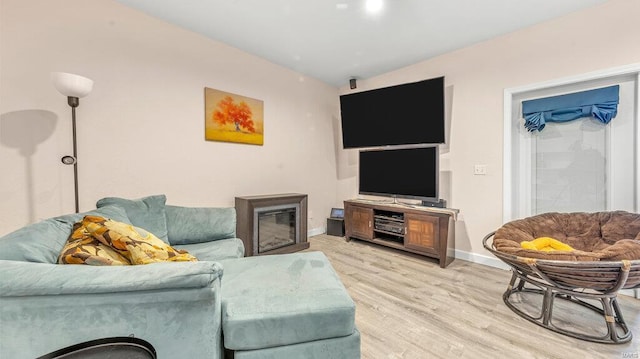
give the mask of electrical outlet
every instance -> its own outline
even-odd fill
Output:
[[[474,175],[486,175],[487,173],[487,166],[485,165],[480,165],[478,164],[474,166]]]

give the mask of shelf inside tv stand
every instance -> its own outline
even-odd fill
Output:
[[[437,259],[441,267],[445,268],[454,258],[453,253],[455,246],[454,221],[458,210],[424,207],[410,207],[393,204],[383,204],[361,200],[349,200],[344,202],[345,214],[345,233],[347,240],[358,239],[409,252]]]

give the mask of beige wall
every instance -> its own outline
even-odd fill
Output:
[[[97,199],[105,196],[140,197],[164,192],[172,204],[198,206],[233,206],[234,196],[294,192],[308,193],[312,229],[321,229],[329,211],[336,201],[336,185],[334,127],[338,111],[337,89],[233,48],[154,19],[109,0],[0,0],[0,236],[36,220],[73,211],[73,169],[60,163],[61,156],[71,153],[71,114],[65,98],[54,89],[49,79],[51,71],[73,72],[95,80],[94,92],[81,100],[78,109],[78,134],[80,201],[80,211],[92,209]],[[265,126],[264,146],[258,146],[204,141],[204,86],[264,100]]]
[[[478,254],[486,254],[481,244],[482,238],[502,224],[503,97],[505,88],[521,86],[640,62],[640,48],[637,44],[640,31],[640,0],[613,0],[599,6],[516,32],[373,78],[358,81],[358,91],[425,79],[444,75],[451,104],[451,128],[448,153],[441,154],[441,167],[451,188],[444,188],[449,194],[449,206],[461,210],[460,221],[456,225],[458,250]],[[338,154],[339,183],[338,198],[349,198],[357,195],[357,157],[354,150],[346,150]],[[487,164],[488,172],[487,176],[473,176],[474,164]],[[348,93],[349,89],[345,87],[339,92]]]
[[[310,194],[311,228],[321,228],[329,208],[357,195],[357,150],[340,150],[337,89],[214,41],[163,23],[108,0],[0,0],[0,236],[31,221],[73,211],[72,169],[61,164],[60,157],[71,152],[70,114],[64,98],[49,83],[49,71],[64,71],[82,74],[97,81],[94,90],[78,107],[81,210],[88,210],[103,196],[137,197],[157,193],[166,193],[171,204],[203,206],[231,206],[235,195],[287,192],[302,192]],[[450,104],[450,141],[441,158],[445,195],[450,206],[462,210],[456,229],[458,251],[482,254],[481,238],[502,223],[503,89],[640,62],[640,47],[636,46],[639,27],[640,0],[612,0],[606,4],[482,43],[370,79],[358,81],[358,91],[445,75]],[[203,88],[207,86],[264,100],[266,126],[264,147],[203,141]],[[487,176],[473,176],[473,164],[487,164]]]

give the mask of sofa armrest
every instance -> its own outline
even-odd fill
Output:
[[[174,290],[210,287],[217,280],[221,278],[223,271],[222,266],[215,262],[153,263],[155,264],[128,266],[106,266],[66,265],[0,260],[0,296],[4,297],[23,296],[33,296],[71,294],[91,294],[159,290]]]
[[[35,358],[71,345],[100,338],[131,336],[146,340],[155,348],[159,358],[222,358],[220,278],[222,274],[222,265],[214,262],[157,263],[145,265],[110,267],[47,264],[0,260],[0,338],[11,338],[11,340],[0,340],[0,358]]]

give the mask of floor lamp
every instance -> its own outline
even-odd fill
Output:
[[[73,156],[68,155],[61,158],[63,164],[74,166],[75,209],[75,213],[79,213],[78,179],[77,160],[76,124],[76,108],[79,104],[79,98],[85,97],[91,92],[93,85],[93,81],[85,77],[73,74],[60,72],[51,73],[51,79],[56,89],[62,94],[67,96],[68,104],[72,109]]]

